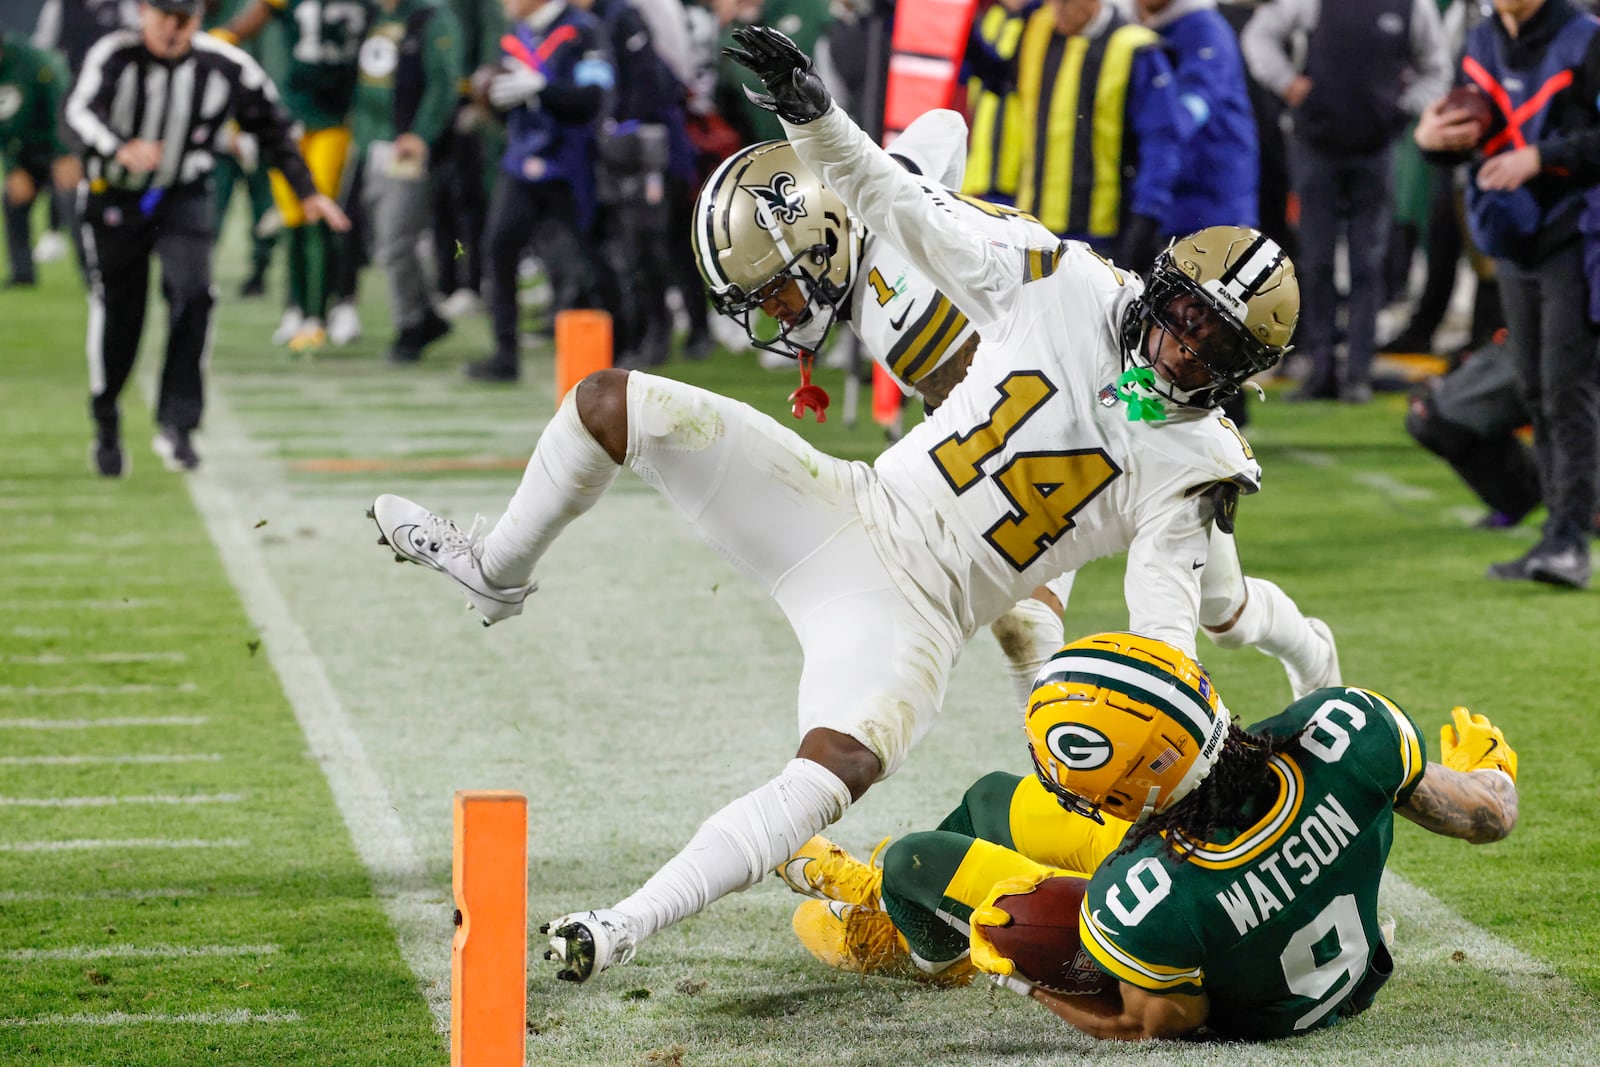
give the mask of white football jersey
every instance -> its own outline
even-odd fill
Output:
[[[1130,422],[1114,383],[1124,368],[1119,329],[1125,309],[1142,292],[1142,281],[1072,241],[1038,248],[1029,223],[1014,216],[1010,233],[973,226],[971,202],[907,172],[836,108],[808,125],[786,126],[800,158],[862,219],[879,241],[897,248],[968,320],[983,338],[967,376],[937,411],[879,457],[864,506],[880,552],[903,575],[908,595],[931,600],[971,634],[1043,583],[1100,557],[1128,550],[1125,587],[1132,629],[1193,652],[1208,534],[1198,495],[1217,482],[1232,482],[1251,492],[1259,485],[1260,472],[1246,441],[1218,411],[1168,405],[1164,422]]]

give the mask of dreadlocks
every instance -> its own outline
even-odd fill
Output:
[[[1275,783],[1267,768],[1271,756],[1294,746],[1296,738],[1277,738],[1249,733],[1231,723],[1228,735],[1209,774],[1192,792],[1166,811],[1133,828],[1124,839],[1122,849],[1131,849],[1154,834],[1166,833],[1165,845],[1172,857],[1181,860],[1212,837],[1218,829],[1236,826],[1239,813],[1257,797],[1276,790]]]

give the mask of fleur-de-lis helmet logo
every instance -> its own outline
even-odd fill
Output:
[[[749,184],[740,186],[756,200],[759,219],[764,212],[777,224],[792,225],[806,214],[804,194],[799,191],[795,177],[787,172],[779,172],[773,176],[768,185]]]

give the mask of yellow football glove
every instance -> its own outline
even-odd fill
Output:
[[[985,927],[1004,927],[1012,921],[1012,916],[996,903],[1001,897],[1031,893],[1041,881],[1057,873],[1051,869],[1002,880],[993,885],[984,900],[972,913],[970,920],[970,957],[972,964],[980,970],[995,976],[1011,976],[1016,971],[1014,962],[999,952],[985,933]]]
[[[1446,767],[1463,772],[1493,769],[1503,771],[1515,782],[1517,771],[1517,755],[1507,742],[1501,730],[1493,725],[1484,715],[1472,715],[1466,707],[1452,708],[1453,723],[1441,727],[1441,761]]]

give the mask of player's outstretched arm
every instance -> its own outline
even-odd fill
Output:
[[[1501,731],[1481,715],[1472,715],[1463,707],[1452,710],[1452,722],[1441,729],[1442,763],[1429,762],[1416,789],[1396,810],[1410,820],[1434,832],[1478,844],[1497,841],[1509,835],[1518,818],[1518,796],[1515,785],[1518,758]]]
[[[1077,1029],[1099,1039],[1134,1041],[1161,1038],[1179,1038],[1198,1030],[1209,1017],[1209,998],[1204,994],[1154,994],[1127,983],[1119,983],[1119,989],[1092,995],[1058,995],[1036,986],[1029,995]]]

